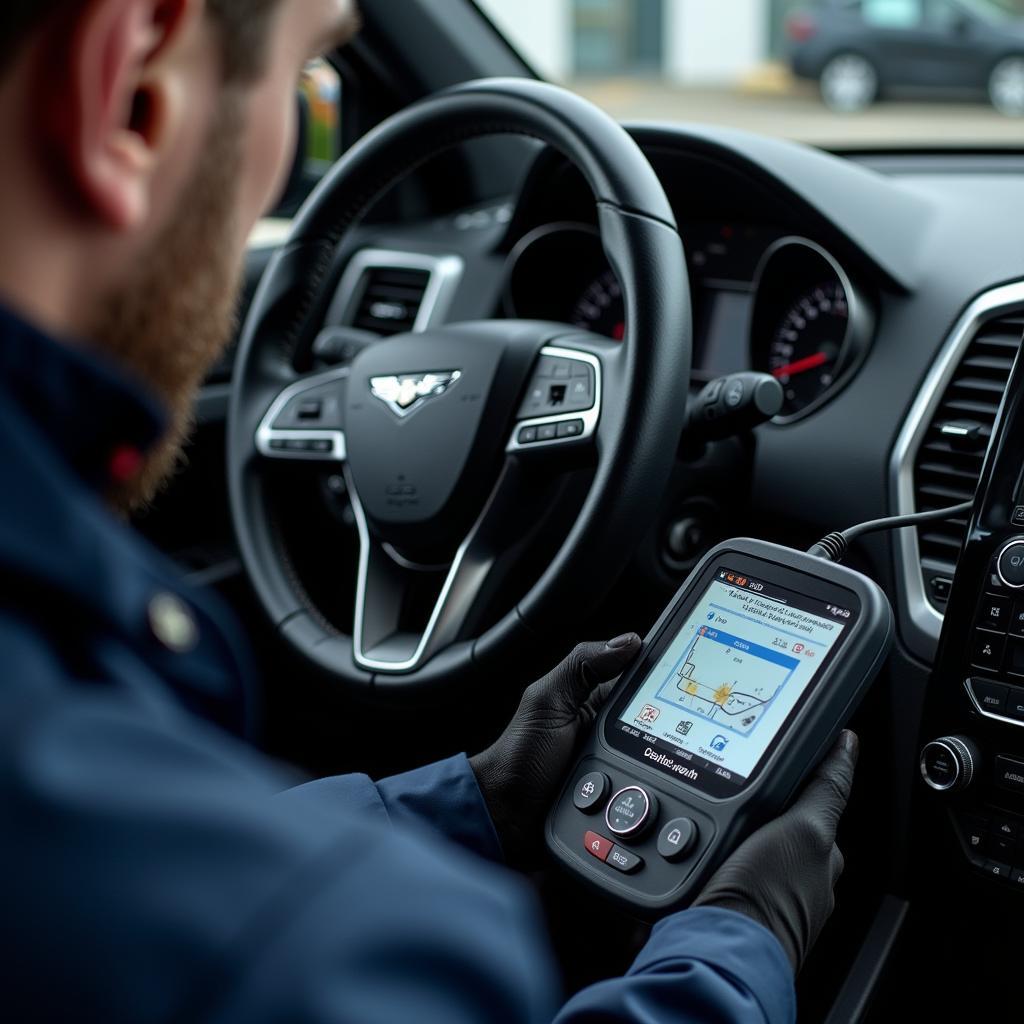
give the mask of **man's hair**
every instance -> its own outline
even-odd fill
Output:
[[[271,16],[281,0],[206,0],[206,11],[218,24],[223,56],[224,76],[227,81],[250,80],[258,77],[264,66]],[[28,35],[49,18],[85,5],[89,0],[0,0],[0,74],[4,71]]]

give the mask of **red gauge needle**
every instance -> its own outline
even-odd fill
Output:
[[[781,367],[772,370],[772,375],[777,378],[797,375],[811,370],[821,366],[828,362],[829,356],[824,352],[819,352]]]

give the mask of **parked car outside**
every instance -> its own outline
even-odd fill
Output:
[[[786,24],[792,70],[798,77],[817,81],[823,102],[836,112],[850,113],[862,110],[889,94],[914,91],[947,98],[955,94],[985,96],[997,110],[1008,116],[1024,117],[1024,18],[992,0],[822,0],[791,15]]]

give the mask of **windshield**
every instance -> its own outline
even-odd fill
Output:
[[[475,0],[538,74],[578,91],[621,120],[699,122],[726,125],[838,149],[884,150],[1024,148],[1024,0],[660,0]]]

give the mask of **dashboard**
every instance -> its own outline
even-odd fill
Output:
[[[782,423],[812,412],[848,381],[868,351],[873,331],[873,313],[869,302],[838,261],[814,242],[771,225],[729,222],[692,222],[679,225],[686,244],[694,320],[693,378],[701,382],[746,369],[771,374],[784,388],[784,405],[778,419]],[[603,252],[599,232],[586,223],[562,222],[538,226],[517,242],[508,259],[502,309],[510,317],[562,321],[622,342],[626,320],[621,287]]]
[[[686,249],[694,316],[693,387],[726,373],[753,369],[776,376],[786,391],[783,413],[742,442],[742,462],[725,443],[685,457],[661,503],[663,520],[638,559],[655,603],[677,586],[699,547],[724,535],[750,534],[805,547],[832,530],[882,516],[941,508],[971,497],[985,447],[1002,393],[1021,332],[1011,321],[1024,315],[1024,248],[1006,211],[1024,209],[1024,162],[1018,156],[837,156],[822,151],[720,127],[651,125],[630,128],[665,188]],[[463,321],[519,316],[564,322],[614,338],[624,336],[621,291],[602,249],[595,202],[583,179],[559,153],[525,143],[522,184],[515,193],[411,221],[372,215],[352,233],[337,262],[336,322],[391,333]],[[963,522],[864,539],[857,552],[894,600],[902,649],[920,665],[934,659],[963,529]],[[362,287],[371,276],[374,288],[422,291],[414,309]],[[377,309],[399,319],[368,325],[363,314]]]

